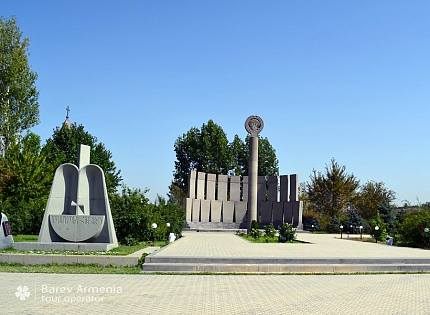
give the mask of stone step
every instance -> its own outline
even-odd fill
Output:
[[[241,225],[238,223],[228,223],[202,222],[187,222],[187,227],[189,230],[210,231],[220,231],[224,230],[231,231],[235,231],[241,229]]]
[[[142,273],[307,273],[311,274],[320,273],[394,273],[411,272],[415,273],[420,272],[430,272],[430,264],[215,264],[171,263],[145,263],[142,268]]]
[[[356,265],[376,265],[380,264],[385,265],[399,265],[403,264],[424,265],[430,265],[430,258],[295,258],[269,257],[265,258],[257,257],[215,257],[171,256],[150,255],[145,258],[145,263],[170,264],[208,264],[255,265],[263,265],[267,264],[274,265],[333,265],[351,264]]]

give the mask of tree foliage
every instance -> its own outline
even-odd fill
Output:
[[[163,198],[159,197],[156,204],[149,204],[144,191],[123,187],[121,193],[115,193],[110,198],[112,214],[118,239],[120,243],[130,245],[142,241],[167,240],[168,235],[171,231],[180,237],[185,217],[184,211],[180,206],[166,202]],[[156,229],[151,228],[153,223],[158,224]],[[166,226],[169,222],[170,227]]]
[[[112,155],[110,151],[106,149],[103,143],[98,142],[97,138],[92,135],[84,129],[84,127],[75,123],[69,126],[65,125],[56,128],[53,133],[52,137],[48,139],[46,144],[43,149],[48,161],[56,168],[63,163],[72,163],[78,166],[78,155],[80,144],[90,145],[91,149],[91,163],[99,165],[104,170],[108,192],[111,193],[115,191],[122,180],[120,173],[112,159]]]
[[[388,221],[389,209],[385,209],[390,207],[392,202],[395,200],[395,192],[387,188],[383,182],[377,182],[369,181],[361,187],[358,197],[355,202],[355,206],[360,214],[364,219],[368,220],[376,216],[378,209],[383,207],[382,211],[385,217],[386,215],[388,219],[383,221]]]
[[[310,208],[316,211],[324,213],[331,217],[338,217],[339,214],[347,209],[347,206],[353,202],[356,196],[356,191],[359,185],[359,180],[352,174],[348,174],[345,166],[342,166],[332,159],[329,165],[326,166],[324,173],[318,172],[314,170],[311,176],[310,181],[306,186],[306,192]]]
[[[27,130],[38,123],[39,115],[38,92],[35,85],[37,74],[31,70],[28,59],[28,52],[29,38],[22,38],[22,34],[14,18],[8,19],[0,18],[0,134],[4,139],[6,149],[13,140],[13,139],[20,136],[22,132]]]
[[[53,176],[53,169],[52,164],[48,162],[44,154],[42,153],[39,136],[30,133],[17,143],[12,143],[6,153],[5,157],[0,159],[0,196],[1,210],[5,212],[13,224],[14,233],[38,233],[49,193]]]
[[[180,199],[180,197],[171,197],[181,195],[178,190],[182,192],[183,197],[187,189],[187,184],[189,173],[193,170],[210,173],[221,174],[226,174],[231,173],[244,176],[248,174],[248,151],[249,139],[241,140],[239,136],[235,135],[232,142],[229,143],[227,136],[222,127],[210,120],[200,128],[192,128],[187,132],[178,138],[175,143],[175,149],[176,157],[173,183],[170,188],[170,199]],[[275,151],[267,138],[260,138],[259,149],[259,175],[278,175],[278,162]]]

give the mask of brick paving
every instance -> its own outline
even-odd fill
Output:
[[[0,314],[198,314],[426,314],[430,314],[430,275],[353,275],[343,276],[337,275],[315,276],[278,275],[256,276],[197,276],[103,275],[23,274],[0,273]],[[28,286],[31,296],[23,301],[14,296],[18,286]],[[109,293],[94,293],[95,287],[98,291],[111,289]],[[57,293],[46,293],[50,290],[57,289]],[[72,292],[60,293],[61,288]]]
[[[208,232],[185,232],[184,237],[157,253],[156,256],[191,256],[214,257],[276,257],[299,258],[332,258],[336,257],[349,258],[430,258],[430,251],[421,249],[388,246],[380,244],[347,240],[344,234],[344,239],[340,239],[340,235],[324,234],[298,233],[298,239],[304,241],[312,243],[310,244],[295,243],[291,244],[269,243],[252,243],[240,237],[230,233]]]

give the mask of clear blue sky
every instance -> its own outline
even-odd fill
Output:
[[[32,67],[39,75],[41,122],[34,130],[46,139],[63,120],[66,106],[70,104],[72,120],[82,124],[111,150],[127,184],[137,187],[150,189],[150,198],[166,193],[173,171],[175,158],[173,145],[176,138],[193,126],[200,126],[210,118],[223,126],[230,139],[237,133],[245,137],[244,121],[249,114],[258,114],[264,118],[266,125],[263,135],[268,136],[278,153],[281,173],[299,173],[302,180],[307,180],[313,168],[321,171],[333,156],[364,182],[368,180],[383,181],[399,194],[397,201],[430,201],[430,139],[429,135],[430,95],[430,1],[343,1],[39,1],[3,0],[0,5],[0,15],[4,17],[15,16],[24,33],[31,40],[30,57]]]

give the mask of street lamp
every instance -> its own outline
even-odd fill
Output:
[[[314,230],[314,225],[312,223],[311,227],[312,229],[312,233]]]
[[[375,226],[374,231],[375,229],[375,239],[377,244],[378,239],[378,235],[377,234],[380,228],[378,227],[380,226]]]
[[[360,238],[362,241],[362,234],[363,226],[360,225],[359,227],[360,231]]]
[[[340,225],[341,239],[343,238],[343,227],[344,229],[343,225]]]

